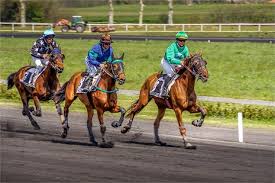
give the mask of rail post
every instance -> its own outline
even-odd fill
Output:
[[[240,143],[243,143],[243,117],[242,112],[238,112],[238,139]]]

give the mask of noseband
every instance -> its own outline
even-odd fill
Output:
[[[199,79],[206,79],[203,75],[202,77],[202,73],[201,71],[202,67],[206,65],[206,61],[205,61],[200,57],[196,55],[194,56],[190,59],[190,64],[189,62],[188,66],[184,65],[182,66],[186,69],[195,77],[197,77]],[[197,67],[198,64],[200,64],[198,68]]]

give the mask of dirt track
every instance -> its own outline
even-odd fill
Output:
[[[208,143],[198,140],[192,140],[193,144],[198,146],[197,150],[185,150],[180,139],[166,136],[162,138],[169,145],[164,147],[156,146],[152,144],[152,136],[143,134],[137,138],[137,133],[133,132],[127,135],[121,135],[118,129],[114,129],[108,126],[107,133],[108,140],[112,140],[115,144],[114,148],[100,148],[92,146],[88,143],[87,131],[85,121],[86,116],[75,113],[71,115],[70,121],[71,127],[69,133],[68,139],[63,140],[59,137],[60,129],[57,116],[52,112],[43,113],[43,118],[37,118],[38,122],[42,129],[38,131],[33,130],[26,117],[21,115],[21,109],[15,108],[0,108],[1,140],[1,182],[161,182],[251,182],[265,182],[270,183],[275,182],[275,151],[271,149],[260,146],[248,146],[244,145],[240,146],[232,144],[228,145],[220,143]],[[97,140],[100,141],[99,130],[96,119],[94,130]]]

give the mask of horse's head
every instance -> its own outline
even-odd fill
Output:
[[[124,56],[124,52],[121,57],[117,58],[115,58],[113,57],[112,61],[107,63],[107,67],[110,72],[111,72],[113,79],[117,80],[120,85],[124,84],[124,83],[126,79],[126,77],[124,71],[124,64],[123,60]]]
[[[49,59],[51,67],[57,71],[58,73],[62,73],[64,69],[64,65],[63,61],[65,58],[64,54],[62,54],[61,50],[58,48],[54,48],[53,51],[52,51]]]
[[[206,82],[208,79],[208,71],[206,66],[207,64],[207,62],[203,59],[201,54],[196,53],[196,54],[190,56],[189,60],[188,58],[187,61],[189,63],[187,63],[192,71],[192,74],[199,79],[203,81],[201,82]]]

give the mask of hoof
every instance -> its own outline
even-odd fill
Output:
[[[34,116],[41,117],[42,115],[41,111],[32,111],[32,113]]]
[[[130,127],[128,126],[124,126],[122,130],[121,129],[121,133],[125,134],[126,133],[130,130]]]
[[[104,148],[113,148],[114,147],[114,143],[110,141],[111,142],[103,142],[99,144],[99,147]]]
[[[98,142],[96,141],[90,141],[91,145],[94,146],[98,146]]]
[[[117,121],[113,121],[111,124],[113,128],[118,128],[120,126],[122,126],[120,125],[122,124]]]
[[[197,127],[201,127],[203,122],[202,120],[194,120],[193,122],[192,120],[192,125]]]
[[[32,112],[34,111],[34,107],[29,107],[29,111]]]
[[[62,139],[63,138],[66,138],[67,136],[67,131],[64,130],[61,134]]]
[[[197,147],[196,146],[189,143],[188,143],[183,147],[186,149],[196,149]]]
[[[39,125],[33,125],[34,129],[36,130],[40,130],[41,129]]]
[[[160,141],[155,142],[156,145],[162,146],[166,146],[167,144],[167,143]]]
[[[27,114],[25,110],[22,110],[22,115],[24,116],[28,115]]]

